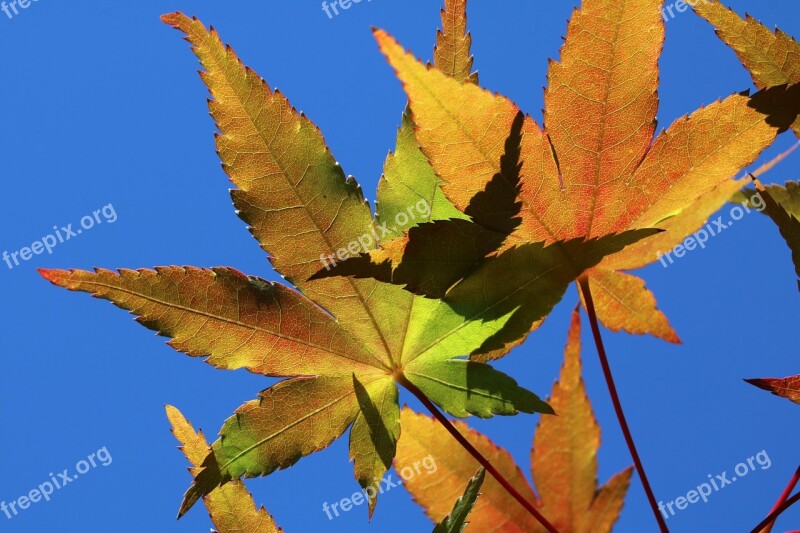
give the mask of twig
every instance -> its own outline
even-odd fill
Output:
[[[800,467],[798,467],[793,476],[776,503],[770,511],[770,515],[779,509],[789,498],[792,492],[800,479]],[[774,520],[768,524],[758,533],[770,533],[774,525]]]
[[[557,529],[498,471],[452,424],[442,412],[429,400],[425,394],[406,378],[401,376],[398,381],[423,403],[423,404],[459,443],[463,447],[488,471],[509,494],[513,497],[551,533],[558,533]]]
[[[578,280],[583,296],[592,331],[605,378],[617,417],[636,468],[646,493],[648,500],[662,533],[669,533],[664,517],[660,513],[656,499],[647,477],[628,425],[615,384],[601,335],[594,304],[589,285],[588,278],[584,275]]]
[[[784,511],[800,500],[800,492],[799,492],[790,498],[768,515],[764,520],[751,530],[751,533],[757,533],[769,524],[773,523]]]

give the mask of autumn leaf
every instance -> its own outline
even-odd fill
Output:
[[[760,111],[748,95],[738,93],[683,117],[655,138],[659,55],[663,45],[664,27],[660,0],[585,0],[570,22],[560,62],[551,62],[548,88],[545,95],[544,130],[507,98],[468,83],[461,83],[413,58],[384,30],[376,30],[376,38],[407,92],[420,146],[441,181],[445,196],[463,213],[475,220],[475,198],[500,185],[519,196],[518,222],[503,237],[500,251],[532,242],[557,243],[575,238],[601,238],[639,228],[657,228],[667,230],[653,239],[658,248],[648,245],[649,239],[610,256],[586,274],[598,295],[598,316],[609,329],[651,334],[672,342],[679,340],[644,283],[620,272],[645,267],[700,228],[742,182],[733,185],[731,180],[758,157],[787,123],[762,112],[768,98],[762,95]],[[437,228],[415,230],[419,242],[413,243],[411,231],[400,244],[391,244],[346,269],[348,276],[372,277],[422,290],[417,280],[432,280],[443,268],[457,275],[458,267],[470,271],[496,255],[484,254],[482,233],[473,228],[461,241],[479,259],[431,237]],[[520,322],[511,319],[508,328],[515,332],[507,338],[522,339]],[[514,342],[509,342],[489,356],[502,356]],[[406,254],[416,262],[401,273]],[[514,139],[519,137],[518,158],[514,158]],[[433,258],[425,270],[419,258]],[[440,253],[425,251],[426,246],[440,247]]]
[[[762,185],[758,179],[754,178],[755,190],[745,190],[740,197],[734,198],[744,202],[769,216],[777,226],[781,235],[784,239],[791,251],[796,273],[798,277],[798,290],[800,290],[800,184],[796,182],[787,182],[784,186],[778,185]]]
[[[710,0],[698,3],[692,7],[703,18],[716,27],[719,38],[735,51],[741,62],[750,73],[756,86],[760,89],[764,89],[800,83],[800,43],[776,27],[774,32],[749,15],[743,18],[731,9],[726,7],[717,0]],[[800,136],[800,120],[796,120],[793,126],[794,131]]]
[[[493,444],[487,437],[459,422],[454,423],[459,431],[530,501],[534,503],[561,533],[595,533],[610,532],[620,513],[632,474],[631,467],[614,476],[601,489],[597,487],[597,454],[600,444],[600,430],[594,417],[581,375],[580,346],[580,320],[577,310],[573,315],[561,375],[554,387],[550,400],[558,416],[544,416],[536,429],[531,457],[533,478],[539,494],[531,487],[509,453]],[[395,468],[400,471],[410,467],[422,457],[431,456],[437,465],[436,476],[411,476],[403,483],[433,522],[438,522],[448,511],[446,503],[461,494],[478,463],[465,451],[453,448],[446,430],[433,419],[405,408],[401,415],[403,430],[398,446]],[[494,479],[487,479],[471,515],[467,531],[533,532],[544,531]]]
[[[350,454],[356,477],[369,499],[369,513],[373,512],[381,479],[391,463],[400,429],[397,383],[413,382],[442,408],[455,416],[489,416],[551,411],[548,405],[507,376],[487,365],[460,360],[482,346],[517,311],[515,302],[464,298],[459,310],[435,300],[416,297],[398,287],[369,280],[339,278],[308,280],[337,251],[374,247],[392,210],[403,206],[406,227],[455,211],[437,190],[437,179],[432,171],[425,172],[425,162],[405,124],[378,191],[382,212],[375,220],[355,180],[346,177],[315,126],[238,59],[233,50],[197,20],[177,13],[164,16],[164,21],[184,32],[205,69],[201,76],[211,93],[210,109],[220,131],[216,139],[223,167],[236,187],[231,193],[235,206],[278,272],[300,291],[243,274],[231,268],[160,267],[153,270],[42,271],[42,275],[56,285],[93,294],[133,313],[141,324],[169,338],[171,347],[221,369],[246,369],[254,373],[286,379],[260,393],[259,398],[241,406],[223,426],[185,498],[179,514],[185,513],[197,500],[232,480],[268,475],[324,448],[350,428]]]
[[[795,403],[800,404],[800,375],[781,379],[775,378],[749,379],[745,381],[757,387],[770,392],[775,395],[788,399]]]
[[[219,533],[280,533],[284,531],[276,526],[273,517],[262,507],[257,509],[250,493],[241,481],[235,481],[219,488],[206,495],[203,499],[214,525]],[[209,446],[202,432],[196,432],[178,409],[171,406],[166,406],[167,415],[172,427],[172,432],[181,445],[181,450],[193,466],[191,474],[196,475],[202,462],[208,454]]]
[[[485,478],[485,471],[482,467],[470,480],[467,484],[464,494],[457,500],[452,512],[447,516],[434,528],[433,533],[460,533],[466,528],[468,517],[480,495],[480,490]]]
[[[438,31],[434,53],[434,62],[440,70],[458,81],[477,81],[477,74],[472,72],[473,64],[473,58],[471,54],[472,37],[467,30],[466,0],[445,0],[445,7],[440,11],[443,25],[442,30]]]

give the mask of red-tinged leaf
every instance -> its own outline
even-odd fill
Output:
[[[768,391],[775,395],[788,399],[795,403],[800,404],[800,375],[781,379],[775,378],[751,379],[745,380],[749,383],[764,390]]]
[[[637,228],[663,228],[671,235],[659,237],[658,246],[680,242],[703,225],[706,219],[726,202],[733,178],[752,163],[793,120],[792,111],[780,107],[791,98],[790,91],[768,91],[754,96],[734,95],[676,121],[668,130],[653,139],[657,101],[658,63],[664,32],[660,1],[652,0],[585,0],[571,21],[560,63],[552,63],[546,99],[545,132],[506,98],[469,84],[462,84],[416,60],[383,30],[375,32],[380,46],[399,76],[409,97],[421,147],[443,183],[442,190],[462,213],[494,182],[504,182],[508,190],[518,191],[520,221],[507,234],[500,249],[526,242],[555,242],[580,236],[600,236]],[[625,306],[601,298],[599,312],[610,329],[653,334],[674,342],[678,339],[648,293],[641,293]],[[502,163],[515,130],[520,134],[518,175]],[[636,268],[656,261],[661,250],[646,254],[621,253],[618,263],[637,261]],[[407,242],[393,248],[391,259],[403,258],[397,251],[415,248]],[[412,291],[419,286],[401,275],[388,281],[409,285]],[[479,247],[474,255],[490,262],[496,258]],[[449,252],[455,263],[463,263],[464,253]],[[432,279],[431,269],[417,273],[418,278]],[[464,239],[463,246],[475,251],[474,240]],[[605,260],[610,269],[617,260],[614,254]],[[652,327],[642,316],[658,318]],[[493,353],[503,355],[513,342]],[[638,249],[652,251],[643,240]],[[413,257],[428,255],[417,249]]]

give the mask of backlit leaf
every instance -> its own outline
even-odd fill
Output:
[[[418,61],[383,30],[375,31],[379,45],[396,71],[408,95],[421,147],[442,182],[442,190],[458,209],[465,213],[477,195],[484,194],[492,183],[504,182],[507,189],[519,192],[519,222],[507,233],[499,250],[526,242],[552,243],[578,237],[599,237],[638,228],[661,228],[668,234],[645,240],[625,252],[606,258],[598,275],[608,278],[608,271],[638,268],[654,261],[701,227],[739,185],[730,185],[737,174],[751,164],[794,119],[791,111],[777,106],[791,97],[787,91],[769,91],[753,96],[737,94],[685,116],[654,138],[657,106],[658,64],[664,37],[662,2],[655,0],[584,0],[570,22],[560,62],[551,62],[543,130],[508,99],[471,84],[463,84]],[[641,290],[626,302],[601,297],[598,311],[608,328],[636,333],[649,333],[673,342],[679,339],[662,314],[656,310],[653,296]],[[411,232],[400,245],[389,244],[391,269],[382,264],[380,272],[365,272],[364,265],[353,265],[348,272],[408,285],[411,291],[420,291],[420,280],[436,280],[437,266],[421,272],[417,262],[407,268],[418,280],[402,274],[403,251],[410,250],[409,259],[436,256],[423,249],[435,245],[414,241]],[[458,241],[437,248],[446,271],[454,264],[471,264],[473,255],[492,263],[498,256],[475,246],[475,238],[464,238],[464,251],[451,250]],[[519,136],[518,176],[502,159],[508,155],[508,141]],[[435,241],[428,230],[417,232],[418,240]],[[493,356],[502,355],[513,343],[494,349]],[[624,277],[630,287],[644,285]],[[658,318],[653,322],[643,320],[644,316]],[[508,337],[523,338],[519,331]]]
[[[788,182],[786,187],[775,185],[765,187],[756,179],[756,188],[764,206],[763,212],[769,216],[778,227],[781,235],[791,250],[792,257],[795,267],[795,271],[798,277],[798,289],[800,290],[800,216],[798,208],[800,204],[800,188],[797,183]],[[753,197],[749,202],[753,204]]]
[[[466,0],[445,0],[445,6],[441,12],[443,27],[441,31],[437,32],[436,46],[434,52],[434,62],[440,70],[458,81],[466,81],[477,76],[472,73],[473,59],[470,52],[472,41],[471,35],[467,31],[466,8]]]
[[[457,500],[452,512],[441,522],[434,528],[433,533],[461,533],[466,526],[468,517],[477,500],[480,495],[480,489],[484,481],[485,475],[485,471],[482,467],[468,483],[463,496]]]
[[[788,399],[795,403],[800,404],[800,376],[794,376],[781,379],[775,378],[750,379],[746,380],[749,383],[764,390],[771,392],[775,395]]]
[[[612,331],[625,331],[636,334],[648,333],[673,343],[679,343],[680,339],[674,331],[665,315],[656,307],[655,297],[645,286],[644,280],[631,275],[600,267],[591,270],[589,278],[593,298],[598,311],[598,318]]]
[[[275,525],[274,518],[262,507],[257,509],[252,496],[240,480],[218,488],[205,496],[204,501],[214,525],[219,533],[279,533],[283,531]],[[181,449],[194,467],[191,471],[195,474],[208,453],[208,444],[201,432],[196,432],[178,409],[167,405],[166,412],[172,426],[172,432],[181,445]]]
[[[429,456],[437,469],[429,475],[411,476],[403,483],[414,499],[434,523],[440,523],[451,510],[452,502],[462,495],[469,480],[481,465],[465,450],[452,444],[452,437],[435,419],[404,408],[401,413],[402,434],[398,444],[395,468],[398,472]],[[473,509],[466,531],[473,532],[496,531],[522,533],[543,531],[533,517],[506,492],[493,477],[489,476],[484,482],[481,495]],[[536,505],[537,499],[524,475],[508,452],[494,444],[488,437],[470,428],[462,422],[454,421],[455,426],[527,500]]]
[[[751,75],[756,86],[761,89],[800,83],[800,43],[779,29],[772,31],[749,15],[743,18],[716,0],[707,0],[693,5],[696,12],[717,28],[717,35],[735,51],[740,60]],[[794,123],[794,130],[800,137],[800,119]]]
[[[532,503],[563,533],[609,533],[618,519],[631,478],[632,467],[614,475],[603,487],[597,488],[597,454],[600,444],[600,430],[594,417],[581,375],[580,344],[580,322],[577,309],[573,315],[561,374],[550,399],[558,416],[543,416],[536,430],[531,456],[533,476],[539,495],[534,492],[508,452],[496,446],[485,436],[459,422],[453,422],[457,429]],[[448,511],[446,503],[461,494],[478,463],[468,452],[452,447],[446,430],[434,419],[404,409],[401,415],[403,430],[398,446],[395,468],[399,471],[409,468],[423,457],[431,456],[437,465],[435,475],[410,477],[404,484],[432,520],[437,523]],[[481,497],[473,509],[467,531],[538,532],[545,530],[490,476],[484,483]]]
[[[396,152],[389,157],[377,196],[382,210],[375,220],[355,181],[347,177],[329,151],[318,129],[240,60],[212,29],[208,31],[200,21],[176,13],[163,16],[164,21],[184,33],[205,70],[200,74],[211,93],[210,110],[218,128],[217,147],[225,170],[236,187],[231,194],[237,209],[277,270],[300,291],[245,275],[229,268],[162,267],[154,270],[84,271],[43,270],[42,275],[56,285],[96,295],[132,312],[142,324],[169,338],[172,347],[224,369],[247,369],[255,373],[286,378],[239,408],[221,429],[220,436],[203,459],[181,508],[182,515],[198,500],[234,479],[267,475],[325,447],[351,428],[350,451],[356,477],[368,496],[370,515],[375,508],[375,487],[391,463],[400,429],[396,382],[405,382],[404,369],[413,360],[418,371],[435,380],[437,369],[453,390],[435,398],[454,412],[486,415],[549,410],[536,396],[516,386],[491,397],[493,383],[513,384],[509,377],[481,365],[478,373],[453,371],[466,366],[452,360],[470,355],[507,324],[517,305],[488,306],[483,303],[457,310],[445,302],[417,297],[399,287],[370,279],[308,278],[328,263],[375,248],[378,242],[423,222],[461,216],[438,189],[439,182],[416,143],[413,124],[407,116],[400,130]],[[473,373],[479,377],[476,393],[489,398],[483,404],[468,393]]]
[[[531,458],[533,478],[541,499],[542,510],[559,531],[580,532],[609,532],[619,516],[632,472],[630,468],[616,475],[603,488],[597,489],[597,452],[600,446],[600,429],[594,416],[581,374],[580,341],[581,330],[579,313],[576,309],[573,315],[559,381],[555,384],[550,400],[558,416],[542,418],[536,430]]]

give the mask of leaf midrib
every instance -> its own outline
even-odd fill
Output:
[[[295,184],[288,178],[288,174],[280,160],[273,156],[270,143],[256,123],[247,106],[243,105],[244,100],[236,86],[228,76],[226,66],[229,52],[223,45],[222,51],[225,56],[222,60],[217,57],[216,48],[212,46],[208,47],[223,77],[232,93],[236,95],[240,106],[257,135],[261,139],[292,191],[297,200],[301,204],[309,219],[322,237],[329,249],[333,249],[333,244],[317,222],[311,215],[305,203],[299,195]],[[391,350],[380,326],[360,289],[353,279],[348,277],[347,281],[354,291],[370,319],[370,320],[384,347],[385,353],[391,364],[394,360]],[[376,357],[376,359],[384,369],[389,370],[385,363]],[[302,116],[297,118],[302,128]],[[244,74],[246,78],[249,73],[245,70]],[[245,69],[240,62],[239,67]],[[219,123],[215,116],[215,122]],[[269,91],[274,95],[271,90],[267,89]]]
[[[128,289],[105,283],[93,281],[82,281],[82,285],[101,287],[113,291],[117,291],[157,304],[183,311],[200,316],[265,334],[271,336],[281,339],[293,341],[303,346],[315,348],[335,356],[368,368],[375,368],[361,361],[354,359],[346,354],[334,351],[329,348],[313,343],[308,342],[301,339],[286,335],[279,335],[254,325],[250,325],[242,322],[178,304],[169,302]]]

